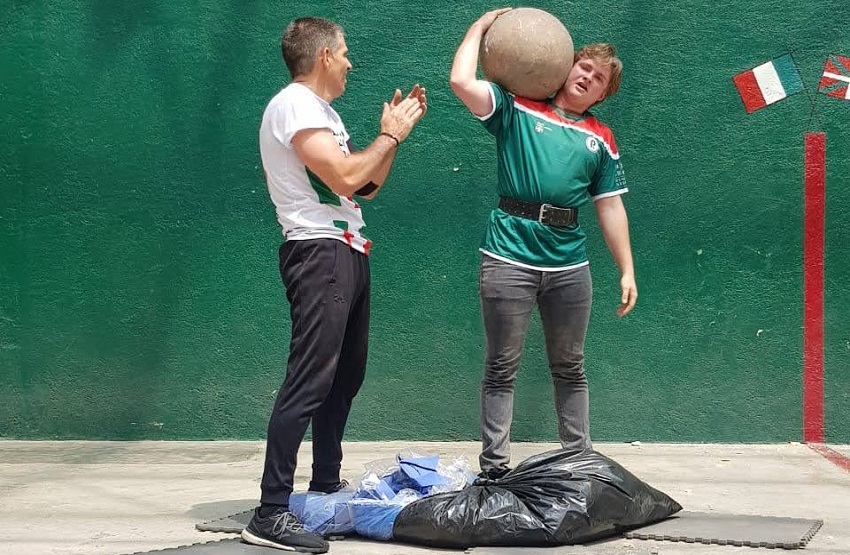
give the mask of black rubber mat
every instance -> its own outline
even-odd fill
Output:
[[[200,531],[227,533],[232,533],[239,534],[242,530],[249,522],[255,510],[251,509],[221,518],[208,521],[196,524],[195,528]]]
[[[247,544],[243,542],[238,538],[231,538],[231,539],[195,544],[184,546],[144,552],[138,552],[130,555],[162,554],[167,555],[269,555],[279,555],[287,552],[277,549],[264,547]]]
[[[631,539],[790,549],[804,548],[822,526],[822,520],[762,516],[719,514],[682,511],[667,520],[625,533],[625,537]],[[222,518],[198,524],[196,528],[203,531],[230,533],[240,533],[251,517],[253,509]],[[240,543],[239,539],[177,548],[182,550],[208,547],[203,551],[190,551],[192,555],[216,554],[239,555],[246,553],[256,553],[256,549],[267,549],[242,544],[234,547],[233,542]],[[478,547],[467,550],[473,555],[518,555],[532,552],[527,548]],[[551,548],[552,555],[559,555],[558,548]]]
[[[482,547],[472,548],[467,551],[467,555],[626,555],[658,555],[658,549],[646,547],[625,546],[615,543],[596,543],[585,545],[578,545],[554,547]]]
[[[225,540],[194,544],[180,547],[134,553],[128,555],[278,555],[294,552],[252,545],[244,543],[237,537]],[[391,555],[399,555],[405,553],[440,553],[444,555],[463,555],[464,551],[454,550],[433,550],[419,546],[410,546],[409,550],[400,545],[387,542],[378,542],[362,539],[346,540],[339,545],[332,543],[329,553],[331,555],[335,553],[342,554],[349,552]]]
[[[626,533],[625,537],[635,539],[741,546],[792,549],[803,548],[822,526],[823,520],[777,517],[704,513],[683,511],[664,521]]]

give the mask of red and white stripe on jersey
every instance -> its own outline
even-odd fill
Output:
[[[611,130],[590,114],[578,122],[561,116],[547,101],[537,101],[522,97],[514,97],[514,104],[517,109],[543,119],[555,125],[578,130],[599,140],[605,147],[612,159],[619,160],[619,153]]]

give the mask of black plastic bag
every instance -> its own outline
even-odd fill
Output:
[[[527,459],[500,480],[480,480],[462,490],[427,497],[405,507],[394,521],[393,534],[394,540],[439,547],[464,548],[479,546],[551,546],[583,543],[608,537],[664,519],[681,510],[681,506],[668,496],[644,483],[614,461],[594,451],[579,453],[558,450],[544,453]]]

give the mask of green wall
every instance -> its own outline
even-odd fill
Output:
[[[367,144],[376,133],[381,104],[395,89],[422,82],[429,90],[430,111],[402,148],[386,190],[365,208],[373,249],[373,320],[369,375],[352,414],[350,439],[475,439],[483,342],[477,295],[477,246],[487,212],[495,202],[493,141],[448,90],[452,54],[469,24],[491,5],[480,1],[415,5],[408,2],[254,2],[249,0],[196,2],[74,0],[6,2],[0,13],[3,44],[0,59],[0,426],[0,437],[129,439],[262,438],[287,352],[288,310],[277,269],[278,228],[259,165],[257,131],[264,104],[288,80],[277,46],[285,23],[303,14],[329,17],[345,25],[354,66],[346,94],[335,103],[356,143]],[[735,2],[604,0],[592,3],[553,1],[534,4],[560,16],[578,44],[603,40],[617,44],[626,66],[622,90],[597,112],[615,130],[632,192],[627,196],[641,297],[633,315],[617,320],[618,276],[590,215],[595,305],[587,348],[594,438],[607,441],[748,442],[794,441],[802,439],[803,253],[803,141],[806,131],[827,132],[826,297],[826,436],[828,441],[850,443],[850,303],[847,214],[850,210],[850,103],[815,93],[826,55],[850,55],[847,0]],[[532,326],[518,386],[514,438],[528,440],[555,439],[555,420],[538,319]],[[748,116],[731,81],[734,74],[791,51],[808,90]]]

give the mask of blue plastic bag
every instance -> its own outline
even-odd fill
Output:
[[[353,534],[354,528],[352,509],[348,503],[354,496],[354,491],[343,491],[327,494],[315,492],[299,493],[294,493],[290,496],[289,507],[292,512],[296,514],[306,530],[325,536]]]
[[[359,535],[373,539],[384,540],[392,539],[395,520],[403,508],[409,504],[433,493],[458,490],[473,482],[478,477],[470,470],[468,460],[464,457],[459,457],[447,466],[440,464],[438,455],[424,455],[408,451],[396,456],[394,460],[379,460],[367,465],[367,473],[360,481],[353,498],[348,502],[353,520],[354,531]]]
[[[449,481],[438,473],[439,456],[435,456],[415,457],[398,457],[399,470],[403,476],[402,483],[408,487],[414,489],[423,494],[429,494],[432,487]]]
[[[354,496],[357,499],[392,500],[395,496],[397,491],[401,489],[397,490],[389,483],[388,477],[380,478],[373,473],[362,479]]]
[[[403,508],[422,497],[417,491],[409,489],[401,490],[392,500],[381,500],[360,498],[349,500],[348,505],[352,511],[355,532],[359,535],[369,538],[380,540],[389,540],[393,538],[393,528],[396,518]]]

